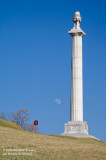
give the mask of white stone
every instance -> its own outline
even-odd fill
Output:
[[[83,121],[83,90],[82,73],[82,36],[86,34],[81,30],[80,25],[81,20],[80,13],[81,12],[75,12],[74,18],[73,19],[74,23],[74,27],[70,32],[69,30],[69,34],[71,34],[72,38],[72,56],[71,79],[71,121]]]
[[[69,122],[65,124],[64,133],[61,135],[68,136],[81,137],[85,137],[96,138],[88,134],[88,127],[87,123],[83,121],[83,75],[82,70],[83,72],[82,65],[82,36],[86,35],[85,34],[84,31],[80,28],[80,24],[81,20],[80,12],[75,12],[75,14],[73,18],[74,26],[69,32],[69,33],[72,37],[72,54],[71,71],[71,118]]]

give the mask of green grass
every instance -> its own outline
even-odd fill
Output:
[[[89,138],[78,138],[61,136],[53,135],[45,135],[37,134],[30,132],[18,129],[14,129],[14,127],[10,125],[11,128],[7,127],[1,122],[0,123],[2,123],[2,126],[0,126],[0,160],[106,160],[106,143],[103,142],[95,139]],[[32,155],[3,155],[3,153],[19,153],[17,152],[11,151],[13,152],[5,151],[2,149],[23,149],[23,150],[27,149],[33,150]],[[28,151],[25,151],[25,153],[28,153]]]
[[[0,119],[0,126],[5,127],[13,128],[14,129],[23,130],[21,127],[13,122],[5,121],[7,120]]]

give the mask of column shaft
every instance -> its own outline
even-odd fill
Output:
[[[72,38],[72,58],[71,75],[71,121],[83,121],[83,94],[82,77],[82,36],[77,33],[78,34],[73,35]]]

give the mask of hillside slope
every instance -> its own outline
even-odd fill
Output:
[[[71,137],[53,136],[37,134],[31,132],[14,129],[0,126],[0,160],[6,160],[6,159],[10,160],[14,159],[19,160],[65,160],[105,160],[106,158],[106,143],[94,139],[86,138],[75,138]],[[10,155],[13,154],[15,155]]]
[[[23,130],[21,127],[13,122],[5,121],[7,120],[0,119],[0,126],[12,128],[20,130]]]

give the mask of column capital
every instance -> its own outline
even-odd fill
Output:
[[[86,35],[85,34],[85,32],[80,28],[80,24],[81,20],[80,12],[76,11],[78,12],[75,12],[75,14],[73,18],[74,26],[68,33],[72,35],[70,36],[72,36],[76,35],[77,37],[77,35],[82,36]]]

